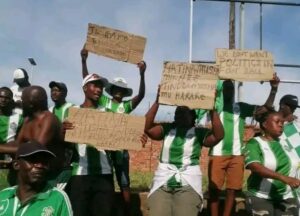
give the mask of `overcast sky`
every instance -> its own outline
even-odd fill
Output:
[[[163,61],[188,61],[189,47],[189,34],[190,0],[112,0],[108,1],[100,0],[57,0],[47,1],[25,0],[21,1],[13,0],[0,0],[0,85],[12,86],[12,75],[14,70],[19,67],[25,68],[29,73],[32,83],[44,86],[49,93],[48,83],[53,80],[66,82],[69,90],[68,101],[78,104],[83,101],[81,70],[80,51],[86,39],[87,27],[89,22],[125,31],[146,37],[147,41],[144,57],[148,67],[146,73],[146,96],[134,113],[144,115],[148,108],[155,98],[156,92],[161,76]],[[275,63],[294,64],[299,64],[300,54],[300,7],[288,7],[264,5],[263,10],[263,49],[273,53]],[[194,5],[193,46],[193,60],[214,60],[215,48],[228,48],[228,21],[229,7],[228,3],[195,1]],[[135,65],[117,61],[104,57],[90,54],[88,60],[88,67],[90,72],[94,72],[106,77],[110,80],[118,76],[124,77],[133,89],[135,95],[138,91],[139,79],[139,72]],[[245,4],[245,49],[259,49],[259,5]],[[243,85],[242,100],[250,103],[261,104],[265,101],[270,89],[269,84],[247,83]],[[286,80],[300,80],[300,69],[275,68],[280,78]],[[300,84],[281,84],[279,89],[275,104],[277,104],[282,95],[289,93],[299,96]],[[164,107],[161,111],[161,119],[169,119],[173,115],[168,107]],[[239,4],[237,4],[236,42],[238,46],[239,18]],[[27,58],[32,56],[37,62],[37,67],[31,67]],[[296,1],[288,1],[300,3]]]

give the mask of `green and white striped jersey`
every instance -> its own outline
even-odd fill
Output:
[[[66,103],[59,107],[53,106],[49,108],[49,111],[55,115],[60,121],[61,122],[63,122],[68,116],[69,108],[73,106],[73,105],[74,104],[66,102],[68,103]]]
[[[112,165],[109,153],[109,151],[102,150],[98,150],[94,147],[91,145],[79,143],[78,142],[75,146],[76,151],[73,157],[71,167],[72,165],[72,175],[91,175],[108,174],[112,174]],[[105,108],[101,107],[96,108],[100,111],[105,111]]]
[[[162,149],[160,155],[160,159],[159,159],[161,163],[172,164],[176,166],[179,169],[183,167],[195,165],[199,165],[199,158],[201,151],[201,147],[206,136],[209,130],[205,128],[197,128],[193,127],[189,129],[181,128],[175,128],[175,125],[171,123],[167,123],[162,125],[164,138]],[[167,184],[170,187],[181,187],[181,182],[176,182],[175,176],[172,176],[169,180]]]
[[[103,150],[98,150],[94,147],[90,145],[86,144],[76,144],[76,150],[78,155],[75,155],[75,158],[72,163],[72,175],[93,175],[108,174],[112,174],[112,167],[110,157],[108,152]]]
[[[101,107],[105,107],[105,111],[117,113],[129,113],[133,110],[132,107],[132,102],[131,100],[123,101],[120,103],[116,103],[112,101],[112,99],[104,95],[102,95],[99,100],[98,103]]]
[[[261,164],[265,167],[271,170],[286,176],[296,177],[296,173],[299,165],[299,161],[298,157],[296,153],[291,147],[286,144],[281,143],[277,141],[264,141],[261,137],[257,137],[251,139],[246,145],[244,149],[245,160],[245,164],[246,168],[249,164],[256,162]],[[280,181],[268,178],[264,178],[259,175],[255,173],[251,173],[248,179],[248,192],[251,194],[260,198],[276,200],[281,200],[296,197],[294,192],[291,187]]]
[[[2,144],[15,140],[17,131],[19,130],[23,122],[23,119],[21,115],[16,113],[15,113],[10,116],[0,115],[0,144]],[[0,160],[2,160],[4,159],[4,155],[1,154],[0,156]]]
[[[120,103],[116,103],[112,101],[112,99],[104,95],[102,95],[98,102],[101,107],[105,107],[105,111],[107,112],[120,113],[124,113],[128,114],[129,113],[133,110],[132,107],[132,100],[123,101]],[[123,150],[117,150],[119,151],[114,151],[113,154],[115,154],[114,160],[113,160],[115,164],[121,165],[123,162]]]
[[[292,122],[286,123],[283,128],[283,133],[281,137],[280,138],[280,142],[286,143],[287,144],[291,147],[294,148],[300,159],[300,123],[298,119]]]
[[[13,114],[10,116],[0,115],[0,143],[5,143],[14,140],[17,132],[18,130],[21,126],[23,122],[23,119],[21,115],[19,114]]]
[[[251,105],[246,103],[239,102],[239,103],[228,104],[224,104],[223,110],[220,114],[220,118],[224,128],[224,138],[216,145],[210,149],[210,155],[215,156],[221,156],[242,155],[241,151],[242,147],[244,130],[245,122],[246,117],[250,117],[253,116],[254,111],[256,107],[255,105]]]
[[[15,187],[10,187],[5,189],[0,192],[0,215],[3,216],[39,216],[72,216],[73,214],[71,204],[69,199],[66,193],[58,188],[49,186],[45,187],[42,191],[35,195],[33,197],[22,204],[17,196],[17,186],[13,186]]]

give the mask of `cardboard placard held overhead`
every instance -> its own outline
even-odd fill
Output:
[[[100,112],[99,110],[82,108],[77,108],[71,107],[69,111],[68,121],[72,122],[75,127],[71,130],[67,130],[65,137],[65,141],[76,143],[83,143],[92,145],[98,149],[113,150],[127,149],[132,150],[140,150],[142,146],[140,139],[144,132],[145,117],[139,117],[126,114],[122,114],[107,112]]]
[[[144,51],[146,43],[146,38],[128,33],[110,28],[89,23],[88,28],[87,38],[85,46],[87,50],[96,54],[100,55],[121,61],[136,64],[142,60],[143,60]]]
[[[241,81],[267,81],[273,79],[274,69],[274,64],[272,55],[270,52],[258,50],[249,50],[227,49],[216,49],[216,63],[219,67],[220,71],[220,79],[229,79]]]
[[[198,64],[192,63],[170,62],[165,62],[161,81],[159,103],[163,104],[174,105],[180,106],[181,105],[187,106],[192,109],[212,109],[214,105],[216,86],[219,70],[215,65]]]

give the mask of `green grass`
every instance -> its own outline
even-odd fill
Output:
[[[8,187],[8,184],[6,178],[8,171],[9,170],[0,170],[0,190],[4,189],[4,188]]]
[[[136,171],[130,173],[131,186],[131,190],[134,192],[147,192],[151,189],[150,188],[154,174],[154,172],[142,172]],[[9,170],[0,170],[0,190],[1,190],[8,186],[6,179],[7,171]],[[202,188],[203,192],[207,191],[208,187],[208,177],[205,175],[203,175],[202,180]],[[245,172],[243,186],[243,191],[247,190],[246,189],[246,185],[247,181],[246,181],[249,175],[249,173]],[[115,187],[118,192],[119,188],[115,179]]]
[[[134,172],[130,172],[130,177],[131,191],[136,192],[143,192],[148,191],[150,190],[150,186],[153,178],[153,172],[140,172],[136,171]],[[116,179],[115,180],[115,187],[116,191],[120,191]]]
[[[154,174],[153,172],[140,172],[136,171],[130,173],[131,185],[132,192],[133,191],[139,191],[137,192],[144,191],[149,191],[150,189],[150,187]],[[203,175],[202,178],[202,188],[203,192],[207,191],[208,189],[208,177],[207,175]],[[242,191],[245,191],[247,187],[247,179],[249,175],[249,171],[245,171],[244,174],[243,186]],[[116,189],[118,189],[118,186],[116,186]]]

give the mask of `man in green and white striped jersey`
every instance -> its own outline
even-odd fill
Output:
[[[281,142],[286,143],[296,151],[300,159],[300,124],[299,119],[295,116],[294,115],[296,108],[299,108],[297,96],[293,95],[285,95],[280,99],[279,108],[279,112],[283,115],[285,122],[282,136],[280,137],[281,141]]]
[[[13,103],[14,103],[13,99],[13,95],[12,91],[8,88],[7,87],[4,87],[0,88],[0,144],[2,144],[15,140],[16,135],[22,124],[23,120],[22,116],[19,114],[13,113]],[[2,161],[5,158],[1,157],[4,155],[0,155]]]
[[[87,144],[79,143],[75,145],[76,153],[72,161],[73,174],[66,187],[66,190],[70,198],[73,207],[74,215],[104,216],[108,216],[110,215],[113,202],[114,189],[111,160],[110,161],[109,152],[103,150],[99,151],[94,147]],[[102,94],[103,88],[107,84],[107,80],[96,74],[90,74],[84,78],[82,85],[85,96],[85,100],[80,106],[80,108],[98,109],[100,111],[104,111],[105,109],[99,106],[98,101]],[[72,129],[72,125],[68,127],[64,129]]]
[[[136,65],[139,69],[140,75],[140,81],[139,90],[138,94],[131,99],[127,100],[124,100],[125,97],[130,97],[133,93],[132,89],[128,87],[126,80],[124,78],[120,77],[115,78],[112,82],[107,84],[105,90],[110,97],[102,94],[102,95],[98,101],[99,106],[105,108],[105,111],[117,113],[125,113],[129,114],[137,107],[144,97],[145,93],[145,78],[146,64],[143,60]],[[120,188],[125,205],[124,212],[125,216],[130,215],[130,189],[129,166],[129,154],[127,150],[120,151],[115,151],[111,152],[113,163],[118,184]],[[88,52],[84,47],[81,51],[82,67],[82,77],[85,78],[89,74],[86,61],[88,56]]]
[[[62,82],[51,81],[49,84],[51,98],[54,103],[54,106],[50,107],[49,110],[52,113],[58,118],[61,123],[68,117],[69,108],[75,105],[71,104],[73,103],[66,102],[66,98],[68,90],[67,91],[67,86]],[[65,169],[61,174],[59,179],[57,179],[57,185],[55,185],[61,189],[64,189],[68,181],[71,176],[70,162],[72,157],[73,151],[72,145],[66,142],[65,145],[66,146],[65,151]]]
[[[18,132],[23,122],[23,118],[20,114],[16,113],[13,112],[14,103],[13,98],[13,92],[7,87],[3,87],[1,88],[0,89],[0,145],[3,145],[8,142],[13,141],[15,140]],[[11,159],[9,155],[4,154],[0,154],[0,158],[1,162],[0,165],[3,169],[4,168],[10,167],[11,162],[9,162]],[[16,184],[15,183],[15,173],[11,168],[9,171],[8,177],[8,181],[10,185]],[[5,170],[1,170],[0,172],[4,172],[4,176],[8,172]]]
[[[248,117],[252,117],[257,106],[241,102],[237,103],[234,102],[234,85],[232,81],[227,80],[223,82],[223,109],[220,114],[220,118],[224,126],[225,134],[223,140],[211,149],[209,153],[210,157],[208,170],[209,174],[210,209],[212,216],[217,216],[219,211],[219,195],[226,178],[226,195],[225,206],[223,216],[230,216],[234,203],[235,193],[242,188],[243,177],[244,173],[244,158],[241,151],[242,147],[244,130],[245,120]],[[265,104],[272,107],[279,80],[276,74],[270,82],[271,86],[271,92]]]
[[[295,110],[300,107],[298,103],[298,97],[294,95],[285,95],[280,99],[279,106],[279,111],[282,115],[285,121],[283,129],[283,133],[281,137],[280,138],[280,143],[283,145],[287,145],[295,150],[296,154],[297,152],[298,160],[297,158],[298,163],[297,178],[300,178],[300,127],[300,123],[298,117],[294,115]],[[300,190],[298,187],[297,191],[298,195],[298,199],[300,200]],[[300,215],[300,211],[299,209],[299,213]]]

